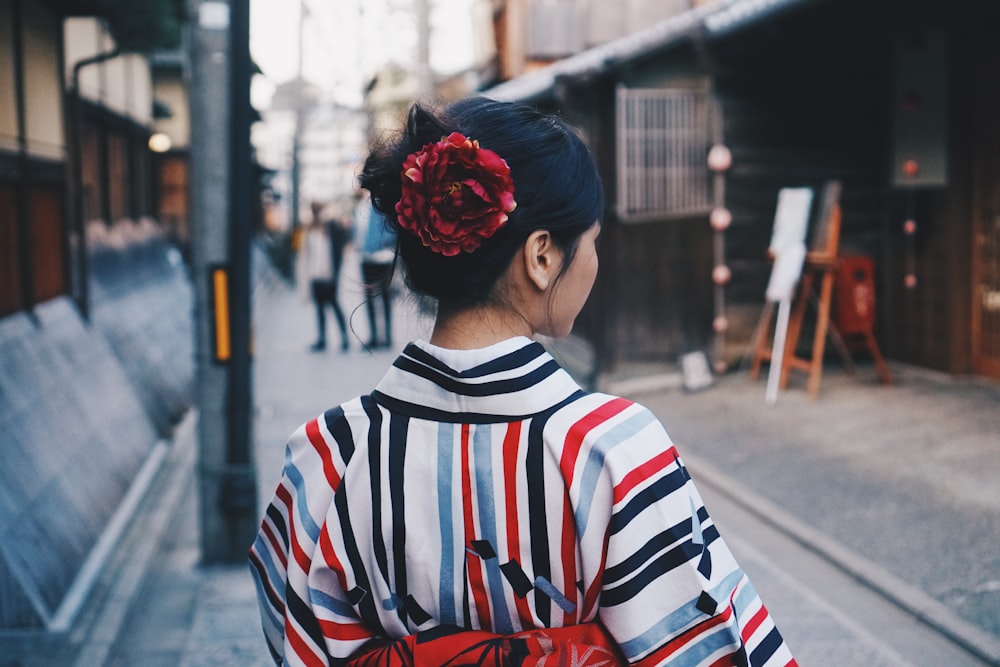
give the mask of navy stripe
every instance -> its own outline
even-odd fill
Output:
[[[347,501],[347,488],[348,480],[344,479],[334,495],[334,504],[337,511],[338,521],[351,571],[356,581],[356,587],[361,589],[364,593],[357,602],[352,601],[358,608],[363,622],[376,634],[384,634],[384,629],[380,621],[370,582],[367,575],[366,562],[361,556],[354,533]],[[381,414],[372,401],[362,397],[361,401],[367,412],[370,420],[374,417],[376,423],[381,424]],[[370,429],[369,434],[369,447],[374,431],[376,441],[379,433]],[[344,591],[350,595],[350,591]]]
[[[285,603],[277,595],[270,584],[273,583],[267,574],[266,569],[256,552],[250,551],[249,556],[249,560],[252,567],[256,572],[261,585],[259,589],[264,592],[272,608],[277,611],[285,607]]]
[[[612,606],[623,603],[634,597],[649,584],[665,574],[701,556],[703,547],[695,544],[691,541],[687,541],[667,552],[652,562],[642,571],[629,580],[615,588],[603,590],[600,598],[602,606]],[[718,538],[718,532],[713,530],[705,530],[705,536],[706,546]]]
[[[272,646],[270,638],[265,634],[265,642],[272,660],[274,661],[276,665],[280,665],[283,661],[283,656],[276,647]]]
[[[344,413],[343,408],[339,406],[329,410],[324,414],[324,419],[328,430],[336,441],[339,449],[341,458],[345,464],[350,461],[353,455],[355,446],[353,434],[351,430],[350,425]]]
[[[281,543],[287,547],[289,543],[288,535],[285,520],[279,509],[273,504],[271,504],[266,511],[266,514],[271,520],[278,532],[281,538]]]
[[[286,614],[294,618],[316,646],[329,665],[331,659],[326,649],[326,645],[318,622],[309,605],[298,596],[293,587],[286,585],[286,595],[287,605]]]
[[[638,493],[620,510],[612,516],[609,527],[610,534],[615,534],[625,528],[630,521],[651,505],[667,497],[672,493],[682,488],[687,482],[687,478],[683,471],[678,469],[662,477],[653,484]]]
[[[554,411],[548,411],[531,422],[529,428],[525,470],[528,493],[528,508],[531,560],[531,567],[536,581],[539,577],[549,580],[551,576],[550,550],[548,541],[546,497],[544,479],[544,464],[545,450],[543,434],[545,424]],[[550,627],[552,599],[537,588],[533,591],[536,612],[542,627]]]
[[[764,665],[767,661],[780,647],[783,643],[783,638],[775,626],[765,637],[761,642],[750,654],[750,665]]]
[[[382,415],[377,405],[368,397],[361,397],[362,406],[368,417],[369,423],[367,452],[370,482],[370,495],[372,502],[372,543],[378,567],[384,581],[390,584],[391,591],[391,580],[388,569],[388,554],[385,542],[382,521],[382,494],[381,437]]]
[[[605,569],[601,584],[607,586],[630,575],[641,567],[642,563],[646,562],[656,554],[681,540],[689,537],[692,531],[691,520],[687,518],[653,536],[640,548],[622,562]],[[699,512],[699,517],[703,522],[709,517],[703,507]]]
[[[358,607],[362,621],[376,634],[385,634],[384,629],[380,621],[375,601],[371,592],[371,585],[367,577],[366,562],[361,556],[354,533],[347,504],[346,482],[341,484],[334,496],[334,502],[337,512],[339,525],[343,539],[351,571],[356,581],[356,586],[364,591],[364,595],[358,600],[352,600],[352,604]]]
[[[536,341],[512,352],[464,371],[456,371],[419,347],[411,343],[404,349],[403,354],[443,373],[458,378],[476,378],[498,373],[517,369],[546,353],[544,347]]]
[[[395,581],[390,589],[399,598],[405,601],[408,597],[405,545],[406,541],[405,516],[405,505],[403,475],[405,460],[408,418],[392,413],[389,424],[389,444],[388,459],[389,487],[392,522],[392,545]],[[401,621],[406,625],[407,605],[401,604],[396,608]]]
[[[518,421],[524,421],[535,417],[538,413],[519,415],[478,413],[474,412],[452,412],[428,407],[400,400],[376,390],[370,395],[373,399],[390,411],[407,415],[411,418],[444,423],[461,424],[477,424],[508,423]],[[560,404],[560,406],[584,396],[585,392],[578,389]]]
[[[463,396],[478,397],[491,397],[519,392],[533,387],[561,369],[558,363],[551,359],[529,373],[517,377],[480,383],[467,383],[423,365],[411,359],[401,356],[392,364],[401,370],[426,379],[448,392]]]

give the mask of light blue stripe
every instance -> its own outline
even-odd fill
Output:
[[[457,624],[457,609],[455,589],[452,501],[453,496],[452,483],[455,424],[439,423],[438,427],[437,456],[437,478],[439,525],[442,549],[439,576],[440,583],[439,596],[439,606],[442,624]]]
[[[551,599],[566,613],[571,613],[576,610],[577,605],[566,598],[553,584],[543,577],[539,576],[534,580],[534,585]]]
[[[309,595],[311,603],[319,606],[340,616],[355,619],[356,615],[352,606],[346,601],[340,600],[333,597],[327,593],[314,588],[309,588]]]
[[[252,576],[257,592],[260,609],[265,612],[267,620],[276,631],[283,632],[284,623],[284,619],[272,605],[265,589],[266,584],[259,578],[259,573],[255,567],[251,566],[250,568]],[[284,603],[283,590],[279,595]]]
[[[254,552],[267,572],[268,581],[273,582],[284,582],[286,578],[284,574],[279,572],[272,555],[270,544],[263,535],[259,535],[253,546]],[[276,593],[283,603],[285,602],[284,587],[280,585]],[[255,574],[258,572],[256,568],[251,568]]]
[[[738,647],[742,642],[738,635],[738,627],[734,618],[733,625],[726,625],[719,627],[717,631],[705,636],[696,644],[689,646],[681,654],[677,654],[677,664],[693,665],[700,664],[710,655],[725,647]]]
[[[689,497],[692,515],[692,543],[697,546],[704,548],[705,544],[701,522],[698,516],[698,510],[694,502],[694,497]]]
[[[289,462],[285,465],[285,474],[292,483],[295,491],[296,499],[298,510],[299,523],[306,532],[313,543],[317,543],[320,532],[320,529],[308,512],[308,507],[306,497],[306,493],[302,476],[295,465]]]
[[[705,614],[697,609],[697,598],[669,614],[645,632],[638,636],[621,644],[621,648],[626,657],[631,661],[663,643],[685,629],[700,618],[704,618]],[[738,568],[708,593],[717,601],[727,600],[732,591],[744,575]]]
[[[576,525],[579,538],[584,536],[587,526],[591,504],[596,486],[603,468],[606,455],[615,447],[633,436],[655,420],[654,416],[649,410],[644,410],[616,426],[596,440],[589,453],[581,479],[579,497],[580,501],[576,509],[575,516]]]
[[[513,628],[506,602],[504,578],[499,567],[500,563],[496,524],[496,513],[494,501],[492,442],[492,430],[489,424],[475,425],[473,442],[480,529],[482,534],[480,538],[488,541],[497,553],[496,557],[484,560],[488,580],[488,587],[494,610],[493,631],[500,634],[513,634]]]
[[[738,615],[743,615],[752,603],[758,600],[758,594],[748,578],[734,600],[733,605]]]

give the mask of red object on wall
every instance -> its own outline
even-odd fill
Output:
[[[835,321],[837,328],[842,335],[858,334],[873,331],[875,315],[874,261],[868,256],[846,256],[841,258],[837,269]]]

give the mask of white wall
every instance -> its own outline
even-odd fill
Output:
[[[57,15],[44,3],[22,3],[22,34],[24,54],[24,76],[25,128],[28,153],[32,156],[57,160],[63,159],[65,155],[63,108],[60,86],[59,41],[59,24]],[[19,150],[18,133],[18,121],[14,73],[14,27],[10,22],[10,0],[0,0],[0,150]]]
[[[190,133],[190,122],[187,89],[179,72],[170,72],[157,74],[155,79],[154,90],[155,97],[169,107],[172,114],[170,118],[156,120],[154,124],[155,131],[163,133],[170,137],[173,149],[183,149],[189,147]]]
[[[59,35],[59,24],[56,16],[47,6],[40,3],[23,3],[24,28],[26,108],[30,111],[26,114],[26,135],[29,153],[36,156],[63,159],[65,152],[65,147],[62,92],[60,88]]]
[[[138,54],[126,54],[104,62],[85,66],[80,72],[79,83],[81,96],[146,125],[150,124],[152,119],[152,80],[151,71],[147,58]],[[114,41],[99,19],[88,17],[72,17],[65,20],[64,25],[67,85],[72,85],[73,66],[81,60],[114,49]]]
[[[13,28],[10,22],[10,0],[0,0],[0,150],[18,151],[18,130],[14,81]]]

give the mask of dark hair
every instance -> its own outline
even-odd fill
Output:
[[[456,102],[436,113],[416,104],[411,108],[403,135],[398,142],[374,148],[360,176],[360,186],[370,192],[372,203],[398,231],[398,251],[407,271],[406,279],[410,289],[451,306],[467,306],[483,303],[493,296],[495,285],[531,232],[546,229],[565,256],[564,271],[574,256],[580,236],[602,217],[604,205],[603,189],[592,154],[580,137],[564,121],[525,105],[475,97]],[[479,142],[480,146],[498,153],[509,164],[517,205],[504,226],[474,251],[446,257],[425,247],[417,236],[399,227],[394,209],[401,196],[401,170],[407,156],[455,131]]]

